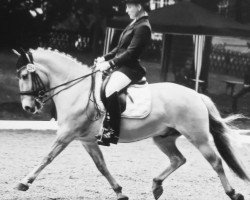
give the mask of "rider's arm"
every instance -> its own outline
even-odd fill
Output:
[[[115,47],[112,51],[103,56],[105,60],[106,61],[107,61],[114,58],[117,52],[118,48],[119,47]]]
[[[149,42],[151,39],[151,30],[149,26],[147,26],[143,25],[145,26],[140,26],[134,30],[134,34],[130,44],[126,50],[122,53],[114,58],[112,60],[115,65],[121,65],[127,62],[134,61],[132,60],[138,59],[145,47]]]

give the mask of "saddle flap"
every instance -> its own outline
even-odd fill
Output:
[[[146,79],[144,76],[141,80],[135,83],[131,84],[130,85],[119,92],[119,100],[121,108],[121,117],[128,118],[143,118],[147,116],[150,113],[151,109],[151,96]],[[108,76],[103,82],[102,84],[101,91],[101,99],[105,107],[106,102],[105,89],[105,88],[108,82],[109,78]]]
[[[127,90],[127,95],[128,93],[126,100],[126,110],[120,115],[124,118],[144,118],[148,116],[148,115],[151,111],[151,94],[149,89],[148,84],[141,85],[135,84],[136,85],[131,85]]]

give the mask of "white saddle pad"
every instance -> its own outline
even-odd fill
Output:
[[[143,85],[132,85],[127,89],[128,95],[126,101],[126,109],[121,115],[121,117],[126,118],[145,118],[151,111],[151,94],[147,83]]]

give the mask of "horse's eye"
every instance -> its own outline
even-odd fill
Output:
[[[25,80],[26,79],[28,78],[28,74],[23,74],[22,76],[21,74],[21,79]]]

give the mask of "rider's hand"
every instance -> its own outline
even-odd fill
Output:
[[[97,57],[94,61],[95,66],[97,63],[101,63],[105,61],[105,58],[103,57]]]
[[[111,67],[109,62],[105,61],[106,62],[96,63],[96,69],[101,71],[102,72],[110,68]]]

